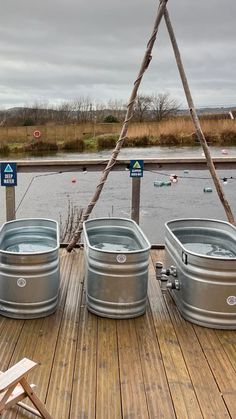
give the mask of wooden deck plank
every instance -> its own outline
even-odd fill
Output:
[[[97,355],[97,386],[96,409],[96,418],[111,419],[109,418],[117,419],[121,419],[121,397],[120,390],[119,367],[118,358],[117,335],[117,324],[116,320],[102,318],[98,318],[98,332]]]
[[[96,380],[97,358],[97,328],[98,318],[87,311],[85,299],[85,291],[83,291],[83,296],[79,322],[79,330],[76,354],[76,359],[74,371],[72,397],[70,413],[70,418],[83,419],[95,419],[96,413]]]
[[[19,338],[16,346],[12,355],[11,362],[10,364],[12,365],[16,363],[20,360],[25,357],[34,360],[34,353],[37,343],[38,336],[42,327],[43,323],[43,318],[39,319],[36,319],[24,321],[24,324]],[[4,412],[3,417],[5,419],[25,418],[25,414],[23,410],[19,408],[15,408],[8,411]],[[35,417],[29,413],[28,418],[33,418]],[[19,322],[23,322],[20,319]],[[29,403],[28,399],[26,403]]]
[[[79,314],[82,285],[81,283],[83,276],[83,258],[81,252],[77,252],[68,256],[68,257],[72,258],[72,267],[65,306],[56,346],[54,361],[52,369],[47,397],[47,406],[53,417],[60,419],[64,419],[69,417],[70,407],[72,392],[72,385],[74,370],[75,358],[78,332]]]
[[[55,314],[41,319],[27,320],[23,322],[22,332],[14,351],[11,362],[12,365],[20,359],[26,356],[37,361],[40,364],[36,370],[30,374],[30,381],[37,385],[35,391],[40,399],[45,402],[51,370],[53,362],[56,342],[65,302],[65,300],[68,284],[68,279],[72,265],[72,260],[68,258],[61,258],[61,276],[63,279],[61,282],[59,303]],[[25,412],[20,408],[16,418],[20,419],[25,417]],[[28,418],[33,418],[35,417],[28,412]],[[50,348],[46,352],[45,348]],[[27,399],[26,403],[30,403]]]
[[[195,332],[193,325],[189,322],[185,321],[179,312],[174,302],[169,294],[167,294],[166,299],[169,311],[175,330],[177,336],[182,349],[183,355],[195,390],[203,416],[206,418],[216,418],[221,419],[230,417],[218,387],[208,363],[207,362],[203,351]]]
[[[122,410],[123,418],[128,419],[145,419],[149,418],[148,408],[145,391],[144,381],[142,373],[141,361],[140,357],[137,337],[135,329],[135,319],[129,320],[117,320],[118,344],[119,355],[120,375],[122,406]]]
[[[236,371],[236,331],[230,330],[217,330],[216,333],[221,343],[224,350],[228,356],[229,359],[235,371]]]
[[[21,321],[13,319],[2,317],[0,324],[0,370],[5,371],[9,367],[12,356],[18,341],[24,325],[24,320]]]
[[[204,352],[213,374],[218,385],[229,412],[232,418],[236,418],[236,373],[219,339],[215,330],[201,327],[198,326],[194,326],[195,330]]]
[[[139,347],[142,369],[144,383],[148,409],[150,418],[166,418],[171,419],[176,417],[174,412],[172,400],[161,355],[153,321],[152,314],[148,303],[146,314],[136,319],[135,324]]]
[[[83,283],[84,278],[83,251],[79,250],[74,255],[63,252],[61,268],[62,283],[60,300],[56,313],[45,318],[33,320],[17,320],[0,317],[0,369],[6,370],[13,363],[26,356],[42,364],[30,374],[30,381],[38,385],[36,391],[41,400],[46,401],[47,407],[55,419],[141,419],[171,418],[188,419],[236,417],[236,376],[236,332],[207,329],[187,322],[182,318],[170,296],[163,297],[155,277],[154,263],[158,260],[164,261],[164,251],[152,251],[149,268],[150,272],[148,293],[149,303],[146,314],[136,319],[118,320],[103,319],[91,314],[87,311]],[[14,408],[2,415],[3,419],[33,419],[33,415]]]
[[[181,419],[188,419],[192,418],[197,419],[203,417],[201,411],[195,392],[195,390],[184,359],[181,346],[180,345],[170,318],[165,301],[161,293],[159,284],[156,279],[154,267],[150,262],[149,269],[149,287],[148,294],[157,335],[169,385],[173,401],[176,416]],[[152,251],[152,258],[154,265],[157,260],[162,260],[164,263],[164,252],[156,251]]]

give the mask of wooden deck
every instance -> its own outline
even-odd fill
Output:
[[[236,418],[236,331],[218,331],[196,326],[182,319],[169,295],[163,297],[155,277],[154,262],[164,259],[164,250],[152,250],[150,259],[149,298],[146,315],[130,320],[113,320],[100,318],[89,313],[86,309],[84,287],[83,250],[71,254],[61,251],[61,290],[59,306],[55,314],[46,318],[24,321],[0,317],[0,369],[4,370],[22,358],[27,357],[42,364],[28,377],[37,385],[36,393],[46,404],[54,419],[106,419],[189,418]],[[32,415],[15,408],[1,416],[8,419],[31,418]]]

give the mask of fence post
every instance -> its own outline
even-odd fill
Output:
[[[132,177],[132,194],[131,213],[131,219],[135,221],[138,225],[139,224],[140,210],[140,196],[141,182],[141,178],[139,177]]]
[[[9,186],[11,187],[6,187],[6,221],[10,221],[15,219],[15,187],[13,186]]]

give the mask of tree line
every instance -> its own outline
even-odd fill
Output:
[[[48,123],[67,124],[111,122],[111,123],[122,122],[125,116],[127,104],[120,100],[110,100],[105,104],[92,101],[89,97],[82,96],[76,99],[62,102],[58,105],[50,105],[45,103],[37,102],[30,106],[18,107],[0,111],[0,126],[17,126],[42,125]],[[135,102],[133,114],[133,121],[139,122],[152,121],[161,121],[177,114],[181,105],[167,93],[160,93],[151,95],[138,95]]]

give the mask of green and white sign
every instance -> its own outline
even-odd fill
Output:
[[[130,177],[143,177],[143,170],[144,164],[143,160],[131,160],[130,163]]]

